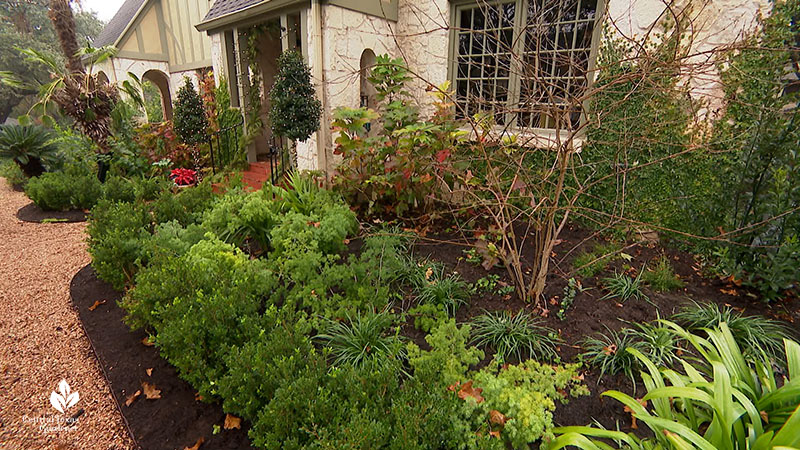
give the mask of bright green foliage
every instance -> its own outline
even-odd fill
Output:
[[[441,322],[447,319],[450,316],[443,306],[434,304],[426,303],[427,304],[422,304],[408,310],[408,316],[413,317],[415,329],[416,328],[424,332],[429,332]]]
[[[540,320],[524,310],[520,310],[517,314],[513,314],[508,311],[488,312],[473,319],[472,324],[474,337],[473,342],[480,346],[486,346],[495,351],[497,357],[518,361],[522,361],[524,357],[552,360],[558,357],[555,348],[561,341],[553,329],[539,325]]]
[[[310,70],[299,53],[295,51],[286,51],[277,59],[278,71],[269,94],[271,108],[269,112],[269,120],[273,131],[276,135],[285,136],[291,140],[305,141],[320,128],[321,104],[315,96],[315,90],[311,82]]]
[[[96,176],[86,173],[82,174],[62,172],[52,172],[30,179],[26,185],[25,192],[32,201],[43,210],[55,210],[60,211],[72,209],[88,209],[94,206],[102,195],[102,187]]]
[[[685,285],[674,272],[673,268],[666,255],[662,255],[658,259],[655,265],[649,268],[642,273],[642,281],[652,289],[657,292],[666,292],[681,288]]]
[[[569,391],[571,396],[587,395],[588,391],[581,384],[578,374],[578,365],[554,366],[544,365],[532,360],[519,364],[500,367],[499,360],[494,360],[492,364],[474,375],[474,386],[483,390],[481,394],[484,399],[481,403],[470,397],[466,398],[464,407],[477,423],[481,424],[482,431],[488,433],[487,425],[491,425],[489,419],[492,411],[497,411],[505,417],[506,421],[500,432],[502,439],[515,449],[529,449],[529,445],[541,439],[547,441],[553,438],[552,415],[557,403],[569,402],[563,391]]]
[[[337,167],[334,186],[344,194],[350,204],[360,209],[363,214],[388,214],[405,217],[431,210],[434,206],[431,194],[438,191],[440,183],[436,176],[449,177],[444,168],[462,134],[453,118],[453,112],[446,100],[449,84],[442,86],[442,92],[436,92],[436,113],[427,121],[420,120],[417,106],[412,103],[404,89],[405,82],[410,79],[408,71],[402,60],[379,56],[370,76],[370,82],[376,87],[378,100],[382,101],[380,113],[366,108],[337,108],[334,112],[333,128],[340,132],[336,139],[334,153],[343,157],[342,163]]]
[[[712,302],[703,304],[693,303],[685,306],[671,318],[691,332],[699,333],[706,329],[718,328],[721,323],[726,323],[742,352],[749,358],[756,358],[766,354],[770,359],[780,362],[783,355],[783,339],[793,338],[796,334],[784,323],[758,315],[746,316],[727,306],[721,306]]]
[[[401,340],[397,333],[391,334],[389,329],[396,319],[394,315],[387,311],[377,313],[371,312],[351,318],[347,322],[331,321],[321,334],[316,335],[316,339],[322,341],[334,357],[333,366],[351,365],[358,368],[365,366],[388,364],[395,365],[398,359],[403,357]]]
[[[432,349],[427,351],[422,350],[414,343],[408,343],[408,356],[409,364],[413,369],[413,375],[418,381],[440,387],[449,386],[465,379],[468,368],[476,364],[484,357],[484,353],[476,347],[468,347],[470,336],[470,325],[457,326],[454,319],[450,319],[439,322],[425,339]]]
[[[188,77],[184,77],[184,84],[178,91],[177,99],[174,106],[173,121],[175,132],[184,143],[190,145],[194,145],[206,142],[208,123],[202,101],[192,82]]]
[[[676,355],[680,353],[680,349],[678,345],[679,340],[673,331],[660,322],[656,322],[634,323],[632,328],[627,328],[622,331],[631,335],[634,340],[639,341],[633,347],[637,348],[657,365],[664,365],[673,363]]]
[[[17,164],[10,160],[4,160],[0,165],[0,177],[5,178],[6,182],[12,187],[24,187],[28,180],[28,179]]]
[[[715,450],[719,449],[744,450],[790,449],[800,447],[800,346],[796,341],[784,340],[785,358],[789,362],[788,376],[780,386],[769,363],[761,358],[744,358],[726,324],[722,322],[718,328],[708,330],[708,339],[692,334],[669,322],[665,322],[679,337],[688,341],[701,358],[695,364],[681,359],[682,371],[660,368],[637,350],[630,350],[646,369],[640,375],[647,390],[643,405],[636,399],[617,391],[606,391],[603,395],[616,399],[632,411],[634,417],[652,432],[651,437],[642,439],[632,434],[586,427],[565,427],[554,430],[560,436],[547,448],[554,450],[570,446],[588,450],[614,448],[593,439],[606,438],[615,441],[620,448],[677,450],[692,449]]]
[[[620,244],[613,242],[603,243],[595,245],[591,251],[585,251],[576,256],[573,262],[573,266],[579,275],[587,278],[595,276],[601,272],[613,261],[619,257],[618,254],[622,248]]]
[[[52,142],[53,136],[47,129],[38,126],[5,125],[0,127],[0,158],[8,158],[14,161],[28,178],[40,176],[46,171],[46,166],[55,162],[58,157],[58,147]]]
[[[610,298],[622,303],[632,299],[650,301],[642,290],[642,271],[634,278],[622,273],[615,273],[614,276],[605,278],[602,280],[604,287],[608,292],[601,300]]]
[[[469,299],[469,293],[468,284],[457,273],[445,274],[445,267],[432,264],[420,264],[410,278],[418,302],[422,304],[431,304],[443,307],[450,315],[454,315],[459,307],[467,303]]]

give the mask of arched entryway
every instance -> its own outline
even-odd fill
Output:
[[[374,109],[377,105],[377,100],[376,96],[377,92],[375,88],[369,80],[369,77],[372,69],[376,63],[376,54],[370,49],[365,49],[362,53],[360,59],[360,69],[359,73],[360,77],[360,106]]]
[[[158,70],[147,70],[142,77],[142,82],[150,82],[157,88],[161,98],[161,103],[164,120],[171,120],[173,116],[172,111],[172,104],[169,83],[169,78],[165,73]]]

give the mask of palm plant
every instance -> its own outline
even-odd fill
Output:
[[[788,363],[788,377],[780,386],[766,358],[745,358],[727,324],[723,322],[717,328],[707,330],[708,339],[688,332],[673,322],[663,321],[681,338],[689,342],[701,359],[694,365],[679,358],[684,373],[659,367],[635,348],[628,351],[647,368],[640,374],[648,392],[640,401],[618,391],[606,391],[603,395],[616,399],[631,410],[634,418],[647,426],[652,432],[652,437],[642,439],[633,434],[582,426],[556,428],[554,432],[560,435],[547,447],[551,450],[572,447],[588,450],[613,449],[608,443],[596,439],[611,440],[621,448],[638,449],[766,450],[771,449],[795,449],[800,447],[800,344],[784,338],[784,356]]]
[[[547,327],[539,325],[540,320],[521,309],[516,315],[512,314],[508,311],[488,312],[473,319],[471,325],[473,332],[473,344],[479,346],[488,346],[494,349],[497,355],[501,356],[505,359],[512,358],[517,361],[522,361],[524,356],[549,360],[557,358],[556,347],[561,341],[553,330]]]
[[[45,165],[55,160],[58,150],[49,131],[42,127],[33,126],[8,125],[0,127],[0,158],[8,158],[14,161],[28,178],[40,176],[45,172]]]

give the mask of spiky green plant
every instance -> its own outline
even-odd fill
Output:
[[[649,299],[642,290],[642,281],[641,283],[642,271],[634,278],[622,273],[616,273],[611,277],[604,278],[602,282],[605,288],[609,292],[600,300],[612,298],[616,299],[620,302],[623,303],[631,299],[637,300],[642,299],[649,302]]]
[[[784,354],[782,340],[794,337],[790,328],[781,322],[757,315],[751,316],[746,316],[727,306],[721,306],[713,302],[702,303],[693,302],[681,308],[677,313],[672,316],[672,320],[683,326],[690,331],[698,333],[706,329],[712,329],[718,327],[720,323],[726,323],[739,346],[747,357],[757,357],[763,354],[775,361],[782,362]]]
[[[53,141],[53,136],[47,129],[37,126],[8,125],[0,127],[0,158],[7,158],[14,161],[28,178],[40,176],[46,171],[45,166],[57,159],[58,148]]]
[[[579,357],[584,363],[600,371],[600,378],[607,374],[615,374],[622,373],[634,381],[634,370],[639,369],[636,359],[627,349],[643,350],[645,346],[642,341],[628,327],[619,331],[612,330],[606,327],[606,333],[598,333],[593,336],[588,336],[581,341],[580,345],[584,350]]]
[[[329,348],[334,358],[333,365],[340,365],[350,364],[356,367],[361,367],[367,364],[374,364],[381,365],[396,362],[401,355],[403,347],[399,336],[390,334],[389,329],[395,319],[394,315],[387,311],[375,313],[373,312],[351,318],[349,316],[346,322],[331,321],[324,333],[319,334],[315,337]]]
[[[657,365],[668,365],[673,363],[677,354],[680,353],[679,340],[675,334],[671,329],[656,321],[657,322],[635,323],[632,328],[626,330],[632,337],[641,344],[636,346]]]
[[[657,292],[666,292],[681,288],[686,284],[674,273],[674,269],[666,256],[662,255],[657,261],[653,267],[649,268],[642,273],[642,281],[646,284],[653,290]]]
[[[493,348],[495,353],[505,359],[512,359],[516,361],[523,361],[524,356],[536,359],[553,360],[558,357],[556,350],[557,346],[561,341],[553,329],[540,325],[541,320],[533,316],[524,310],[520,310],[516,315],[508,311],[487,312],[473,319],[471,323],[473,334],[473,344],[479,346],[487,346]]]
[[[635,348],[628,351],[647,369],[640,374],[648,392],[640,401],[618,391],[606,391],[602,395],[616,399],[630,409],[635,419],[651,430],[651,437],[641,438],[633,434],[582,426],[557,428],[553,431],[559,436],[546,447],[552,450],[571,447],[587,450],[614,449],[608,442],[614,442],[618,448],[640,450],[687,450],[691,449],[714,450],[743,450],[800,449],[800,343],[787,339],[783,340],[785,358],[788,362],[788,376],[780,385],[768,361],[760,358],[746,358],[742,353],[731,331],[723,321],[718,328],[706,330],[707,339],[689,332],[674,323],[665,321],[664,324],[674,330],[678,336],[690,343],[701,359],[695,364],[679,359],[684,373],[666,368],[660,368]]]

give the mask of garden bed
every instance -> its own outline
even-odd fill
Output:
[[[87,212],[80,210],[56,211],[47,211],[43,210],[33,202],[17,210],[16,217],[22,221],[36,223],[61,222],[66,223],[81,222],[85,222],[87,218]]]
[[[195,399],[196,391],[186,382],[179,378],[175,369],[161,357],[155,347],[142,344],[147,335],[142,331],[131,331],[122,321],[125,312],[116,304],[122,295],[108,284],[98,279],[94,271],[89,265],[77,272],[70,285],[71,298],[107,377],[114,396],[127,422],[135,440],[143,450],[170,450],[193,446],[202,438],[202,448],[225,450],[251,449],[244,422],[241,429],[224,429],[225,414],[220,405],[204,403]],[[132,394],[143,389],[142,382],[154,385],[160,392],[160,399],[148,399],[142,392],[128,407],[125,402]],[[221,429],[217,434],[213,434],[215,424]]]

